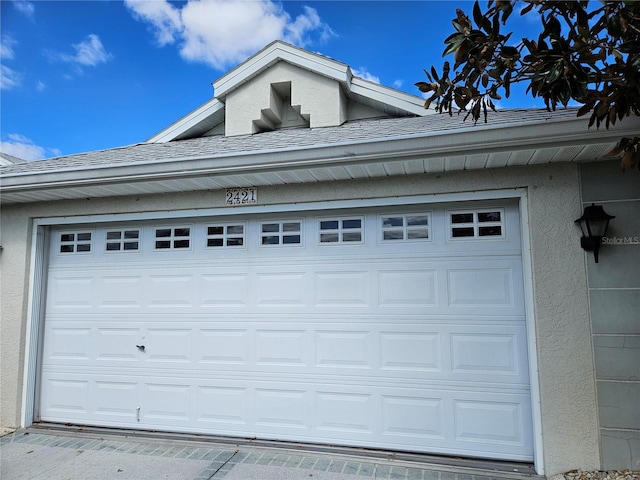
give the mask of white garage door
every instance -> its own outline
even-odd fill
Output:
[[[39,412],[42,421],[251,437],[505,459],[531,460],[533,451],[519,222],[516,204],[494,202],[279,214],[65,227],[51,231]]]

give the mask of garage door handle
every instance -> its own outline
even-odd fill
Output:
[[[143,345],[136,345],[136,346],[140,351],[145,352],[145,346]]]

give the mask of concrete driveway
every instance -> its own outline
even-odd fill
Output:
[[[98,431],[89,432],[58,430],[50,431],[35,428],[17,431],[0,438],[0,479],[5,480],[153,480],[164,479],[187,480],[264,480],[351,480],[374,479],[425,480],[523,480],[538,479],[527,466],[504,464],[495,469],[495,464],[479,462],[475,464],[453,460],[447,465],[422,461],[420,455],[401,458],[389,453],[376,456],[368,453],[359,455],[356,450],[326,448],[322,451],[299,448],[290,445],[283,447],[256,446],[248,442],[239,444],[188,439],[158,435],[145,437]]]

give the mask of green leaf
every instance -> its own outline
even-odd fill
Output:
[[[474,1],[473,11],[473,15],[474,21],[478,28],[482,28],[483,20],[483,16],[479,5],[478,0]]]
[[[425,93],[428,92],[433,91],[437,86],[434,89],[434,85],[438,85],[437,84],[424,82],[418,82],[414,84],[420,91]]]
[[[504,2],[505,7],[503,7],[503,12],[501,21],[503,25],[505,25],[507,21],[507,20],[513,11],[513,10],[512,6],[510,2]]]
[[[556,62],[545,79],[545,82],[549,84],[555,82],[560,76],[564,69],[564,63],[561,59],[560,61]]]
[[[484,17],[482,19],[482,29],[486,31],[487,33],[491,35],[493,33],[492,30],[491,22],[488,18]]]
[[[444,57],[448,55],[457,50],[460,44],[456,43],[450,43],[445,49],[442,54],[442,57]]]
[[[525,15],[531,11],[533,9],[534,5],[533,3],[529,3],[526,7],[521,10],[521,16]]]
[[[454,20],[452,20],[452,24],[457,31],[463,33],[464,33],[464,28],[458,21]]]
[[[488,85],[489,81],[489,77],[488,73],[485,72],[482,76],[482,79],[481,79],[483,87],[486,88]]]
[[[537,45],[535,41],[525,38],[523,38],[522,41],[529,51],[531,55],[536,55],[537,53]]]
[[[593,106],[593,103],[590,102],[583,105],[578,111],[576,116],[578,117],[582,116],[586,114],[590,111]]]
[[[613,37],[620,37],[622,33],[622,28],[620,20],[617,15],[612,15],[608,20],[607,25],[608,33]]]
[[[439,82],[440,80],[438,76],[437,72],[434,66],[432,66],[431,69],[431,73],[436,82]]]
[[[519,52],[517,48],[512,46],[511,46],[506,45],[501,48],[500,53],[500,54],[503,58],[514,59],[518,57],[519,57]]]

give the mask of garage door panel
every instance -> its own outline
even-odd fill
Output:
[[[244,236],[240,249],[220,242],[207,243],[208,226],[220,223],[213,219],[190,219],[189,249],[155,251],[153,222],[125,226],[139,230],[140,251],[102,251],[106,228],[91,226],[94,242],[89,252],[57,251],[58,230],[52,229],[52,252],[49,263],[39,416],[46,421],[324,443],[424,452],[523,460],[533,457],[523,284],[517,208],[500,206],[505,212],[500,238],[449,239],[448,206],[414,207],[429,224],[420,235],[403,234],[405,207],[389,208],[395,223],[383,226],[394,234],[384,237],[382,219],[392,217],[373,208],[368,212],[271,216],[263,218],[238,217]],[[300,223],[300,243],[261,245],[260,236],[263,223],[274,225]],[[362,220],[357,242],[347,242],[339,233],[320,241],[319,221],[340,227],[342,217]]]
[[[258,329],[255,336],[256,340],[255,352],[256,366],[306,367],[309,365],[307,332],[303,330]]]
[[[254,392],[254,409],[255,425],[258,427],[271,427],[301,430],[307,429],[308,416],[309,392],[301,389],[288,389],[256,388]]]
[[[92,330],[86,327],[82,327],[77,324],[73,325],[64,325],[50,326],[47,331],[49,340],[43,351],[43,357],[49,362],[62,364],[66,363],[83,365],[81,364],[89,365],[90,360],[94,355],[93,351]]]
[[[382,268],[377,272],[378,290],[378,305],[382,307],[401,308],[432,307],[436,306],[438,301],[437,294],[437,270],[428,268],[418,269],[414,268],[386,270]]]
[[[211,275],[211,268],[200,265],[186,265],[180,268],[190,273],[178,275],[160,275],[149,269],[123,276],[120,269],[102,269],[91,276],[78,277],[69,272],[61,272],[50,280],[56,286],[49,298],[61,297],[56,300],[50,300],[47,308],[50,313],[75,313],[92,310],[97,306],[104,314],[113,313],[149,314],[191,311],[198,313],[215,309],[215,314],[232,313],[258,306],[266,312],[278,310],[284,313],[287,309],[313,314],[339,313],[346,308],[358,313],[376,314],[387,311],[405,314],[435,315],[466,314],[523,315],[520,259],[493,259],[489,261],[472,262],[465,268],[450,269],[450,264],[443,261],[431,261],[422,268],[416,268],[414,259],[410,263],[394,262],[392,266],[379,262],[370,264],[366,270],[325,272],[327,266],[304,263],[296,267],[301,271],[277,272],[275,267],[268,272],[242,272],[229,275]],[[349,268],[348,262],[342,262],[340,269]]]
[[[43,372],[42,377],[42,384],[41,407],[42,416],[55,421],[63,422],[74,421],[81,421],[85,422],[91,419],[92,410],[89,404],[91,385],[89,380],[81,376],[75,375]]]
[[[464,267],[453,268],[447,267],[447,290],[450,307],[466,307],[477,308],[499,314],[524,314],[522,301],[521,268],[521,261],[519,257],[502,259],[493,257],[483,260],[466,261]]]
[[[96,346],[96,361],[99,363],[118,363],[125,362],[130,363],[139,361],[138,351],[135,347],[139,342],[141,335],[140,328],[132,327],[96,327],[95,332],[97,337]]]
[[[145,329],[142,341],[144,345],[143,357],[145,362],[152,363],[188,364],[192,362],[193,349],[192,346],[194,342],[192,329],[182,328],[161,328]]]
[[[143,391],[140,414],[140,422],[144,424],[148,423],[165,425],[169,426],[174,425],[181,425],[189,421],[190,412],[193,411],[191,403],[192,382],[183,380],[177,382],[175,378],[170,378],[169,381],[145,381],[143,385]]]
[[[372,361],[374,358],[372,355],[372,335],[370,331],[350,331],[342,329],[337,330],[323,330],[315,332],[315,366],[322,369],[328,367],[334,369],[343,369],[347,370],[354,369],[373,369]]]
[[[154,274],[147,277],[148,282],[148,286],[145,290],[146,298],[148,307],[156,309],[169,307],[190,308],[196,304],[195,299],[195,277],[191,274],[181,274],[160,275]]]
[[[473,334],[467,333],[455,333],[451,335],[451,369],[453,374],[485,375],[489,376],[502,375],[525,377],[520,380],[525,383],[529,380],[525,375],[526,371],[518,360],[523,356],[519,349],[526,347],[519,344],[519,339],[516,333],[497,333],[489,334],[485,332]]]
[[[246,272],[238,272],[236,270],[215,274],[204,273],[201,277],[200,288],[200,306],[205,307],[218,308],[222,306],[234,308],[247,308],[249,305],[249,274]]]
[[[113,275],[106,273],[103,275],[97,275],[96,282],[98,286],[96,291],[97,295],[97,305],[102,309],[108,308],[127,309],[133,309],[138,310],[142,308],[143,279],[142,275]]]
[[[327,307],[352,307],[361,308],[370,306],[370,275],[369,271],[351,271],[315,272],[315,305],[320,308]],[[344,269],[344,264],[339,267]]]
[[[214,366],[232,365],[237,366],[246,366],[249,361],[249,349],[251,344],[249,341],[249,331],[245,328],[240,329],[229,326],[217,328],[205,328],[201,329],[198,338],[199,347],[198,352],[197,362],[207,368]]]
[[[382,434],[390,438],[415,438],[421,441],[441,441],[446,439],[446,433],[444,428],[445,410],[444,399],[414,395],[413,396],[387,395],[382,395]]]
[[[225,428],[233,430],[238,428],[239,425],[247,425],[251,422],[248,417],[249,408],[248,405],[249,401],[248,388],[243,386],[221,385],[200,385],[197,387],[196,410],[196,422],[200,425],[211,425],[211,427],[219,431]]]
[[[414,331],[408,330],[403,332],[393,331],[380,331],[380,366],[381,370],[395,373],[404,372],[414,375],[416,371],[435,373],[442,372],[443,366],[441,345],[442,341],[441,334],[437,331]]]
[[[527,440],[530,433],[527,429],[528,400],[525,395],[496,391],[489,395],[478,395],[476,391],[424,386],[418,387],[341,383],[341,377],[312,380],[305,382],[259,377],[240,380],[232,378],[206,381],[181,377],[147,377],[135,387],[129,382],[107,375],[87,379],[69,373],[67,378],[53,378],[49,396],[43,403],[47,417],[53,421],[75,421],[107,426],[119,425],[150,429],[171,430],[188,421],[192,432],[243,435],[258,434],[264,438],[283,439],[299,436],[299,440],[328,442],[416,451],[435,448],[449,454],[461,450],[474,455],[489,455],[498,445],[504,458],[523,458],[530,447]],[[73,402],[61,401],[70,387],[77,393]],[[110,402],[116,402],[117,408],[110,407]]]
[[[130,424],[134,424],[137,419],[137,408],[141,387],[139,383],[135,381],[124,381],[123,380],[96,380],[94,386],[95,416],[108,421],[123,422]]]
[[[365,323],[357,330],[347,317],[337,323],[297,322],[293,316],[291,322],[242,322],[243,328],[233,328],[239,322],[221,322],[218,328],[202,328],[218,322],[202,322],[185,321],[179,318],[165,326],[151,329],[139,325],[78,328],[67,322],[50,322],[46,331],[51,340],[45,348],[44,357],[49,365],[88,364],[94,360],[96,366],[129,366],[143,370],[157,365],[167,371],[189,369],[204,375],[213,367],[219,372],[295,373],[309,375],[355,375],[371,378],[414,378],[418,373],[422,381],[442,381],[512,383],[523,385],[528,384],[528,368],[522,358],[526,353],[525,327],[522,322],[477,325],[450,321],[430,324],[410,324],[395,322]]]
[[[51,272],[48,278],[48,291],[46,307],[47,311],[51,313],[69,311],[74,312],[91,309],[94,304],[94,275],[79,275],[77,271],[62,271],[58,272]]]
[[[466,398],[456,397],[453,402],[455,423],[455,438],[462,443],[468,445],[471,450],[475,444],[492,445],[496,448],[502,447],[514,450],[531,448],[530,415],[530,407],[529,398],[521,394],[489,394],[481,397],[474,393],[469,393]],[[491,425],[490,430],[486,425]]]
[[[375,399],[373,394],[350,391],[318,391],[316,395],[316,409],[317,429],[340,437],[345,434],[367,435],[374,433],[377,416],[372,414],[377,410],[374,405]]]
[[[298,308],[307,306],[306,293],[309,289],[308,281],[304,272],[263,272],[257,272],[252,287],[255,297],[255,302],[258,307]]]

